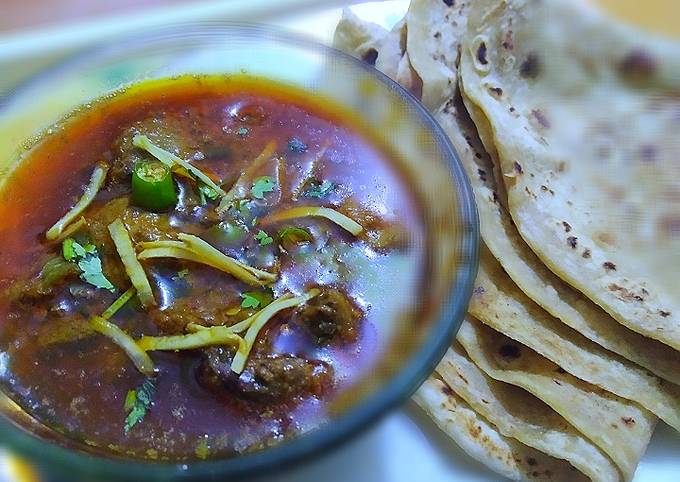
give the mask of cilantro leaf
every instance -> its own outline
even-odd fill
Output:
[[[151,406],[154,395],[156,390],[153,379],[147,378],[140,387],[135,390],[129,390],[125,400],[124,409],[128,414],[125,420],[124,430],[126,435],[137,424],[143,420],[148,410]]]
[[[248,293],[244,293],[240,296],[243,298],[241,305],[242,308],[258,308],[260,305],[260,301],[255,297]]]
[[[308,147],[303,141],[296,137],[294,137],[288,140],[288,149],[293,152],[298,153],[302,153],[307,151]]]
[[[246,127],[239,127],[241,128],[237,129],[236,134],[240,137],[245,137],[250,133],[250,129]]]
[[[198,187],[199,193],[205,197],[211,200],[215,200],[219,197],[219,193],[209,186],[205,184],[201,183]]]
[[[77,263],[82,272],[80,278],[98,288],[106,289],[112,292],[115,292],[115,287],[103,274],[101,261],[99,257],[92,255],[80,259]]]
[[[268,235],[265,231],[261,230],[253,237],[259,242],[260,246],[266,246],[273,243],[273,238]]]
[[[74,262],[81,269],[81,279],[86,282],[98,288],[106,289],[112,292],[115,292],[115,286],[103,275],[101,260],[98,255],[97,249],[94,244],[90,243],[83,246],[72,238],[67,238],[62,245],[62,252],[65,260]]]
[[[72,245],[73,251],[74,251],[77,258],[82,258],[86,257],[88,253],[84,247],[78,243],[74,241]]]
[[[86,257],[89,254],[95,254],[97,251],[96,246],[91,243],[89,243],[84,246],[79,243],[72,238],[68,238],[63,241],[62,247],[62,251],[64,258],[68,261],[74,261],[74,260]]]
[[[274,293],[270,290],[265,290],[261,291],[253,291],[240,294],[243,299],[241,306],[243,308],[256,308],[260,307],[263,308],[270,304],[274,299]]]
[[[130,412],[133,408],[135,404],[137,399],[136,394],[136,390],[129,390],[127,393],[124,404],[124,409],[126,412]]]
[[[336,186],[331,181],[325,180],[321,182],[313,178],[309,183],[309,188],[302,194],[306,197],[313,198],[323,198],[327,196],[334,190]]]
[[[126,418],[124,428],[125,434],[128,434],[131,429],[138,423],[142,421],[146,413],[146,412],[142,406],[135,404],[131,411],[128,414]]]
[[[275,184],[274,180],[268,176],[262,176],[264,177],[257,178],[253,184],[251,191],[254,197],[258,199],[263,199],[265,193],[271,192],[274,190]]]
[[[76,254],[74,244],[77,244],[74,239],[70,238],[63,240],[62,249],[63,256],[66,261],[71,261],[76,258]]]

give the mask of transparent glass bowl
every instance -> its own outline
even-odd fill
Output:
[[[419,301],[428,308],[416,318],[404,316],[394,322],[402,324],[372,372],[370,381],[353,390],[340,412],[321,428],[271,448],[231,458],[185,463],[139,461],[91,451],[33,419],[8,398],[0,393],[0,442],[52,473],[68,475],[68,480],[87,478],[91,480],[223,480],[290,466],[292,462],[307,458],[350,437],[408,398],[430,374],[450,344],[465,314],[477,268],[478,222],[473,196],[464,171],[450,142],[428,112],[408,92],[371,67],[343,53],[268,27],[225,23],[194,23],[161,29],[81,53],[45,71],[0,98],[0,187],[34,138],[77,107],[131,84],[150,78],[163,78],[186,74],[217,74],[244,73],[293,85],[331,99],[355,112],[361,119],[371,124],[395,154],[399,167],[407,173],[415,194],[420,198],[428,239],[427,288]],[[398,280],[389,280],[398,289]]]

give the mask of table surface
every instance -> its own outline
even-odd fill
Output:
[[[259,480],[263,482],[337,482],[350,480],[354,482],[402,482],[423,481],[432,482],[458,480],[469,482],[487,482],[501,479],[468,456],[433,425],[410,401],[405,407],[387,416],[352,442],[331,453],[288,472],[272,474]],[[64,43],[41,50],[30,32],[12,31],[14,27],[46,24],[47,20],[43,11],[30,18],[13,3],[13,7],[4,11],[0,24],[0,67],[11,65],[15,76],[5,81],[5,87],[69,50],[94,40],[90,32],[64,36]],[[658,482],[679,480],[677,456],[680,451],[680,437],[662,423],[653,437],[653,441],[636,474],[635,482]],[[638,0],[597,0],[614,9],[621,17],[668,34],[680,36],[680,0],[647,1],[641,14]],[[316,11],[302,10],[275,19],[267,18],[265,9],[260,11],[263,20],[311,35],[324,42],[329,42],[341,13],[340,8],[327,8],[339,2],[316,2]],[[402,17],[408,6],[408,0],[356,4],[352,9],[361,17],[389,27]],[[97,19],[103,33],[124,32],[125,27],[116,23],[125,19],[126,9],[134,2],[118,0],[114,2],[87,2],[92,8],[68,19],[75,22],[107,12],[107,6],[116,3],[123,8],[117,20]],[[228,18],[245,4],[240,0],[225,2],[196,1],[193,18],[221,12],[222,18]],[[151,11],[157,0],[142,0],[150,8],[147,19],[149,23],[165,22],[174,18],[186,18],[187,1],[173,0],[174,8],[159,17]],[[19,476],[13,465],[0,458],[0,482],[22,482],[30,479]],[[247,1],[256,10],[267,3],[289,3],[297,8],[309,7],[311,2],[303,0],[288,0],[276,2]],[[47,30],[33,32],[38,36],[55,38],[69,29],[62,26],[54,26]],[[53,5],[52,0],[30,0],[29,5]],[[4,88],[0,80],[0,94]]]

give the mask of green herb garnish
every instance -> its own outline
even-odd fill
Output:
[[[90,256],[81,259],[76,263],[82,272],[80,278],[98,288],[106,289],[114,293],[115,287],[103,274],[101,261],[99,257],[90,255]]]
[[[253,291],[240,294],[243,299],[241,307],[246,309],[249,308],[257,308],[259,307],[264,308],[272,302],[274,298],[273,292],[270,290],[263,291]]]
[[[329,195],[335,188],[335,184],[330,181],[326,180],[321,182],[313,178],[308,184],[309,186],[303,195],[306,197],[315,198],[323,198]]]
[[[263,199],[265,193],[271,192],[274,190],[275,184],[274,180],[268,176],[264,176],[256,179],[253,183],[251,191],[254,197],[258,199]]]
[[[240,137],[245,137],[250,133],[250,129],[246,127],[239,127],[241,128],[237,129],[236,134]]]
[[[128,391],[124,405],[124,410],[128,413],[125,421],[124,430],[126,435],[136,425],[143,420],[152,403],[153,398],[156,390],[153,379],[147,378],[140,387],[135,390]]]
[[[219,198],[219,193],[209,186],[205,184],[201,183],[200,183],[198,187],[199,193],[206,198],[210,199],[211,200],[215,200]]]
[[[89,254],[94,254],[97,252],[96,248],[93,244],[89,243],[84,246],[79,243],[72,238],[67,238],[62,245],[62,250],[64,258],[68,261],[72,261],[77,259],[86,257]]]
[[[273,243],[273,238],[268,235],[265,231],[261,230],[253,237],[259,242],[260,246],[266,246]]]
[[[73,238],[68,238],[63,241],[62,247],[62,251],[64,259],[68,261],[72,261],[76,256],[74,245],[76,242]]]
[[[302,153],[307,151],[308,147],[305,143],[298,138],[296,137],[292,137],[288,142],[288,149],[293,152],[298,153]]]
[[[134,407],[137,398],[136,397],[136,390],[129,390],[127,393],[124,404],[124,408],[125,412],[130,412]]]
[[[95,245],[90,243],[89,243],[84,246],[83,247],[83,252],[79,251],[79,249],[76,249],[76,253],[80,256],[84,256],[87,254],[95,254],[97,253],[97,249]]]
[[[245,293],[241,295],[243,299],[241,305],[242,308],[258,308],[260,305],[260,301],[255,297],[250,294],[246,293]]]
[[[112,292],[115,292],[115,286],[103,275],[101,260],[98,255],[96,246],[90,243],[82,245],[72,238],[67,238],[62,245],[62,252],[65,260],[73,262],[77,264],[81,271],[80,279],[98,288],[106,289]]]

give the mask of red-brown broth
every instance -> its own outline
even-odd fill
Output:
[[[413,285],[422,276],[424,228],[420,220],[418,203],[389,156],[366,130],[355,127],[352,118],[297,91],[263,81],[240,79],[185,78],[172,80],[147,82],[80,111],[39,142],[26,156],[0,193],[0,289],[7,289],[18,280],[34,275],[49,256],[59,252],[60,247],[44,242],[45,231],[70,208],[80,196],[96,162],[114,158],[113,143],[132,123],[156,116],[174,117],[191,126],[205,159],[193,163],[224,180],[227,187],[272,138],[282,153],[290,137],[302,138],[309,148],[302,154],[286,153],[284,190],[289,190],[325,143],[330,145],[318,168],[317,178],[333,180],[339,187],[328,200],[302,199],[266,205],[269,212],[300,204],[341,204],[347,197],[378,214],[383,221],[400,223],[413,237],[406,250],[419,268],[409,274]],[[310,287],[329,283],[346,291],[364,313],[357,342],[318,348],[291,329],[281,329],[291,312],[284,312],[269,323],[254,351],[292,352],[329,361],[335,368],[334,387],[321,397],[309,396],[294,402],[268,405],[266,410],[234,397],[217,396],[198,384],[194,375],[199,356],[194,352],[150,353],[159,370],[153,406],[142,422],[126,435],[123,430],[123,403],[128,390],[138,387],[144,379],[125,354],[105,337],[98,335],[45,349],[36,340],[36,332],[44,318],[43,308],[18,314],[7,299],[0,300],[0,350],[9,356],[9,370],[2,379],[5,390],[35,418],[75,439],[122,454],[155,459],[194,459],[199,445],[208,446],[211,456],[228,455],[278,442],[288,435],[306,431],[326,420],[326,405],[334,393],[363,376],[380,355],[380,333],[373,318],[373,305],[390,301],[370,298],[361,289],[364,274],[359,266],[339,281],[324,263],[303,263],[281,254],[281,279],[273,286],[277,295],[287,291],[299,293]],[[191,284],[184,296],[200,296],[210,290],[231,307],[240,304],[240,292],[253,289],[221,272],[203,266],[171,260],[157,260],[145,264],[161,307],[173,303],[175,295],[158,287],[173,285],[172,276],[184,267],[189,267]],[[318,231],[336,243],[369,253],[387,267],[394,252],[374,250],[330,222],[305,218],[294,223]],[[158,334],[158,329],[133,302],[112,319],[133,336]],[[99,313],[130,285],[118,287],[117,295],[101,289],[86,315]],[[247,120],[248,136],[235,133],[245,123],[233,112],[246,106],[267,115],[262,119]],[[102,191],[84,216],[89,216],[107,201],[126,192],[124,186]],[[202,236],[207,228],[188,225],[185,218],[175,217],[175,226]],[[266,256],[251,263],[269,270],[272,258]]]

